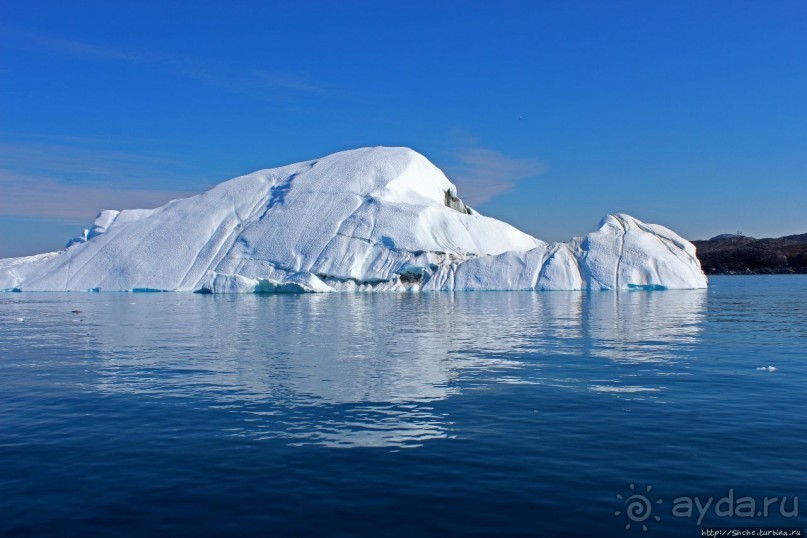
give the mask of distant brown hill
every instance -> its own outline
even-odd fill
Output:
[[[697,248],[697,254],[705,274],[770,274],[807,273],[807,234],[793,235],[777,238],[758,239],[740,235],[724,234],[708,240],[691,241]]]

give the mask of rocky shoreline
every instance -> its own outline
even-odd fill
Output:
[[[725,234],[706,240],[691,241],[697,247],[697,255],[704,271],[708,275],[771,274],[807,274],[807,233],[776,238],[758,239],[741,235]]]

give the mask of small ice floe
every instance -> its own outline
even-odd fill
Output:
[[[589,386],[589,390],[597,392],[616,393],[629,393],[652,392],[658,392],[662,389],[649,387],[635,386],[619,386],[599,385]]]
[[[515,376],[507,376],[496,379],[497,382],[505,384],[520,385],[537,385],[541,384],[539,381],[520,378]]]
[[[22,323],[26,320],[24,318],[21,317],[16,319],[16,320],[18,323]]]
[[[775,372],[777,371],[777,368],[774,366],[765,366],[756,368],[758,371],[762,371]]]

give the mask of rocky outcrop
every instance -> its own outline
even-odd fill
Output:
[[[708,274],[807,274],[807,234],[793,235],[777,238],[758,239],[741,235],[723,234],[708,240],[693,241],[703,269]]]

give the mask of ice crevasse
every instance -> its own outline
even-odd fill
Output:
[[[407,148],[374,147],[345,151],[315,160],[260,171],[226,181],[202,194],[169,202],[160,208],[101,212],[92,227],[61,251],[33,256],[0,260],[0,291],[191,291],[215,293],[288,293],[362,290],[375,291],[678,289],[704,288],[708,284],[692,244],[663,226],[648,224],[625,214],[605,216],[596,232],[561,243],[546,243],[494,218],[483,216],[462,202],[456,189],[443,172],[417,152]]]

